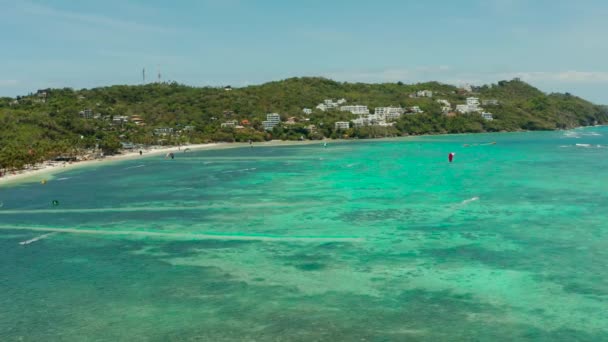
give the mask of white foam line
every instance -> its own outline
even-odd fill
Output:
[[[52,232],[34,239],[38,240],[41,238],[47,237],[54,233],[64,233],[94,235],[136,236],[163,238],[173,238],[191,240],[219,240],[242,241],[257,241],[280,242],[362,242],[364,238],[354,237],[316,237],[298,236],[288,237],[255,235],[228,235],[181,233],[171,233],[138,231],[114,231],[87,229],[59,228],[33,227],[0,227],[0,230],[22,230],[46,232]]]
[[[50,233],[44,234],[26,241],[19,242],[20,245],[27,245],[43,239],[47,238],[51,236],[60,233],[58,232],[52,232]]]
[[[93,208],[71,209],[36,209],[14,210],[4,210],[0,211],[0,215],[31,214],[64,214],[79,213],[132,212],[163,212],[180,211],[203,210],[215,209],[225,207],[233,207],[233,204],[224,202],[210,202],[209,204],[201,206],[181,206],[159,207],[134,207],[112,208]],[[263,203],[245,204],[239,204],[239,207],[244,208],[275,207],[291,207],[303,204],[298,202],[294,202],[292,203],[282,203],[278,204],[274,203],[270,204]],[[170,192],[191,190],[195,188],[185,188],[183,189],[178,189]]]
[[[138,168],[145,167],[145,165],[141,164],[143,165],[134,166],[125,168],[124,170],[126,170]]]
[[[231,173],[238,172],[253,171],[257,169],[255,168],[245,168],[247,169],[233,170],[221,172],[224,173]]]

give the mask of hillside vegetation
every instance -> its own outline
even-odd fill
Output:
[[[476,88],[471,92],[465,92],[452,86],[433,82],[410,85],[399,83],[373,84],[337,82],[322,78],[292,78],[286,80],[229,90],[209,87],[200,88],[174,84],[149,84],[138,86],[115,86],[78,90],[68,89],[50,89],[18,98],[0,98],[0,168],[17,168],[61,155],[75,155],[96,147],[110,153],[118,150],[121,141],[143,144],[164,144],[281,139],[362,138],[420,134],[562,129],[608,122],[608,109],[569,94],[546,94],[520,80],[504,81]],[[367,105],[373,113],[374,107],[399,106],[406,108],[419,105],[424,114],[403,115],[392,127],[370,126],[337,131],[333,128],[336,121],[351,121],[356,117],[348,112],[315,110],[311,115],[303,115],[302,108],[314,108],[325,99],[345,98],[351,104]],[[494,116],[494,121],[485,121],[479,114],[443,115],[437,99],[445,99],[453,105],[464,103],[469,96],[498,100],[498,105],[482,106]],[[295,116],[292,125],[281,125],[268,132],[264,131],[261,124],[267,113],[279,113],[283,121]],[[112,123],[112,117],[139,115],[145,122],[145,126],[137,126],[134,122]],[[221,122],[248,120],[243,129],[221,128]],[[409,95],[420,90],[431,90],[435,95],[431,98],[413,98]],[[172,127],[176,133],[160,136],[153,133],[153,128]],[[83,118],[78,113],[87,108],[101,117],[97,119]]]

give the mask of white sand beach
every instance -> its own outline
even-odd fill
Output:
[[[227,144],[221,143],[211,143],[207,144],[200,144],[166,147],[158,146],[142,149],[142,155],[139,154],[139,150],[124,151],[120,154],[109,156],[103,158],[73,162],[60,162],[48,161],[30,168],[13,172],[8,172],[0,178],[0,185],[24,181],[42,181],[57,173],[76,168],[101,163],[106,163],[114,161],[127,160],[142,158],[158,155],[165,155],[171,152],[175,153],[184,151],[185,149],[196,150],[218,147],[218,146]]]
[[[118,161],[136,159],[157,156],[163,156],[171,152],[175,153],[182,152],[186,149],[194,150],[245,147],[250,145],[247,143],[209,143],[205,144],[196,144],[166,147],[162,146],[153,146],[146,149],[142,149],[142,155],[139,154],[139,150],[135,150],[124,151],[120,154],[105,157],[98,159],[87,160],[74,162],[63,162],[47,161],[30,168],[13,172],[7,172],[0,177],[0,186],[22,182],[38,182],[52,178],[53,175],[64,171],[76,168]],[[256,142],[253,146],[265,146],[322,144],[324,141],[289,141],[273,140],[266,142]]]

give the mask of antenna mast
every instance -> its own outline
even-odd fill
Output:
[[[143,84],[147,83],[146,82],[146,79],[145,68],[142,69],[142,74]]]
[[[160,65],[158,65],[158,83],[161,83],[161,78]]]

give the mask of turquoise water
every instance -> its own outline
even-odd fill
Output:
[[[44,185],[33,183],[0,188],[0,341],[67,341],[267,340],[475,341],[520,340],[547,341],[608,341],[608,178],[608,128],[596,127],[565,132],[518,133],[424,137],[412,139],[350,142],[293,146],[227,149],[177,154],[175,161],[154,157],[63,172]],[[456,152],[455,162],[448,164],[447,153]],[[27,245],[19,243],[41,237]]]

